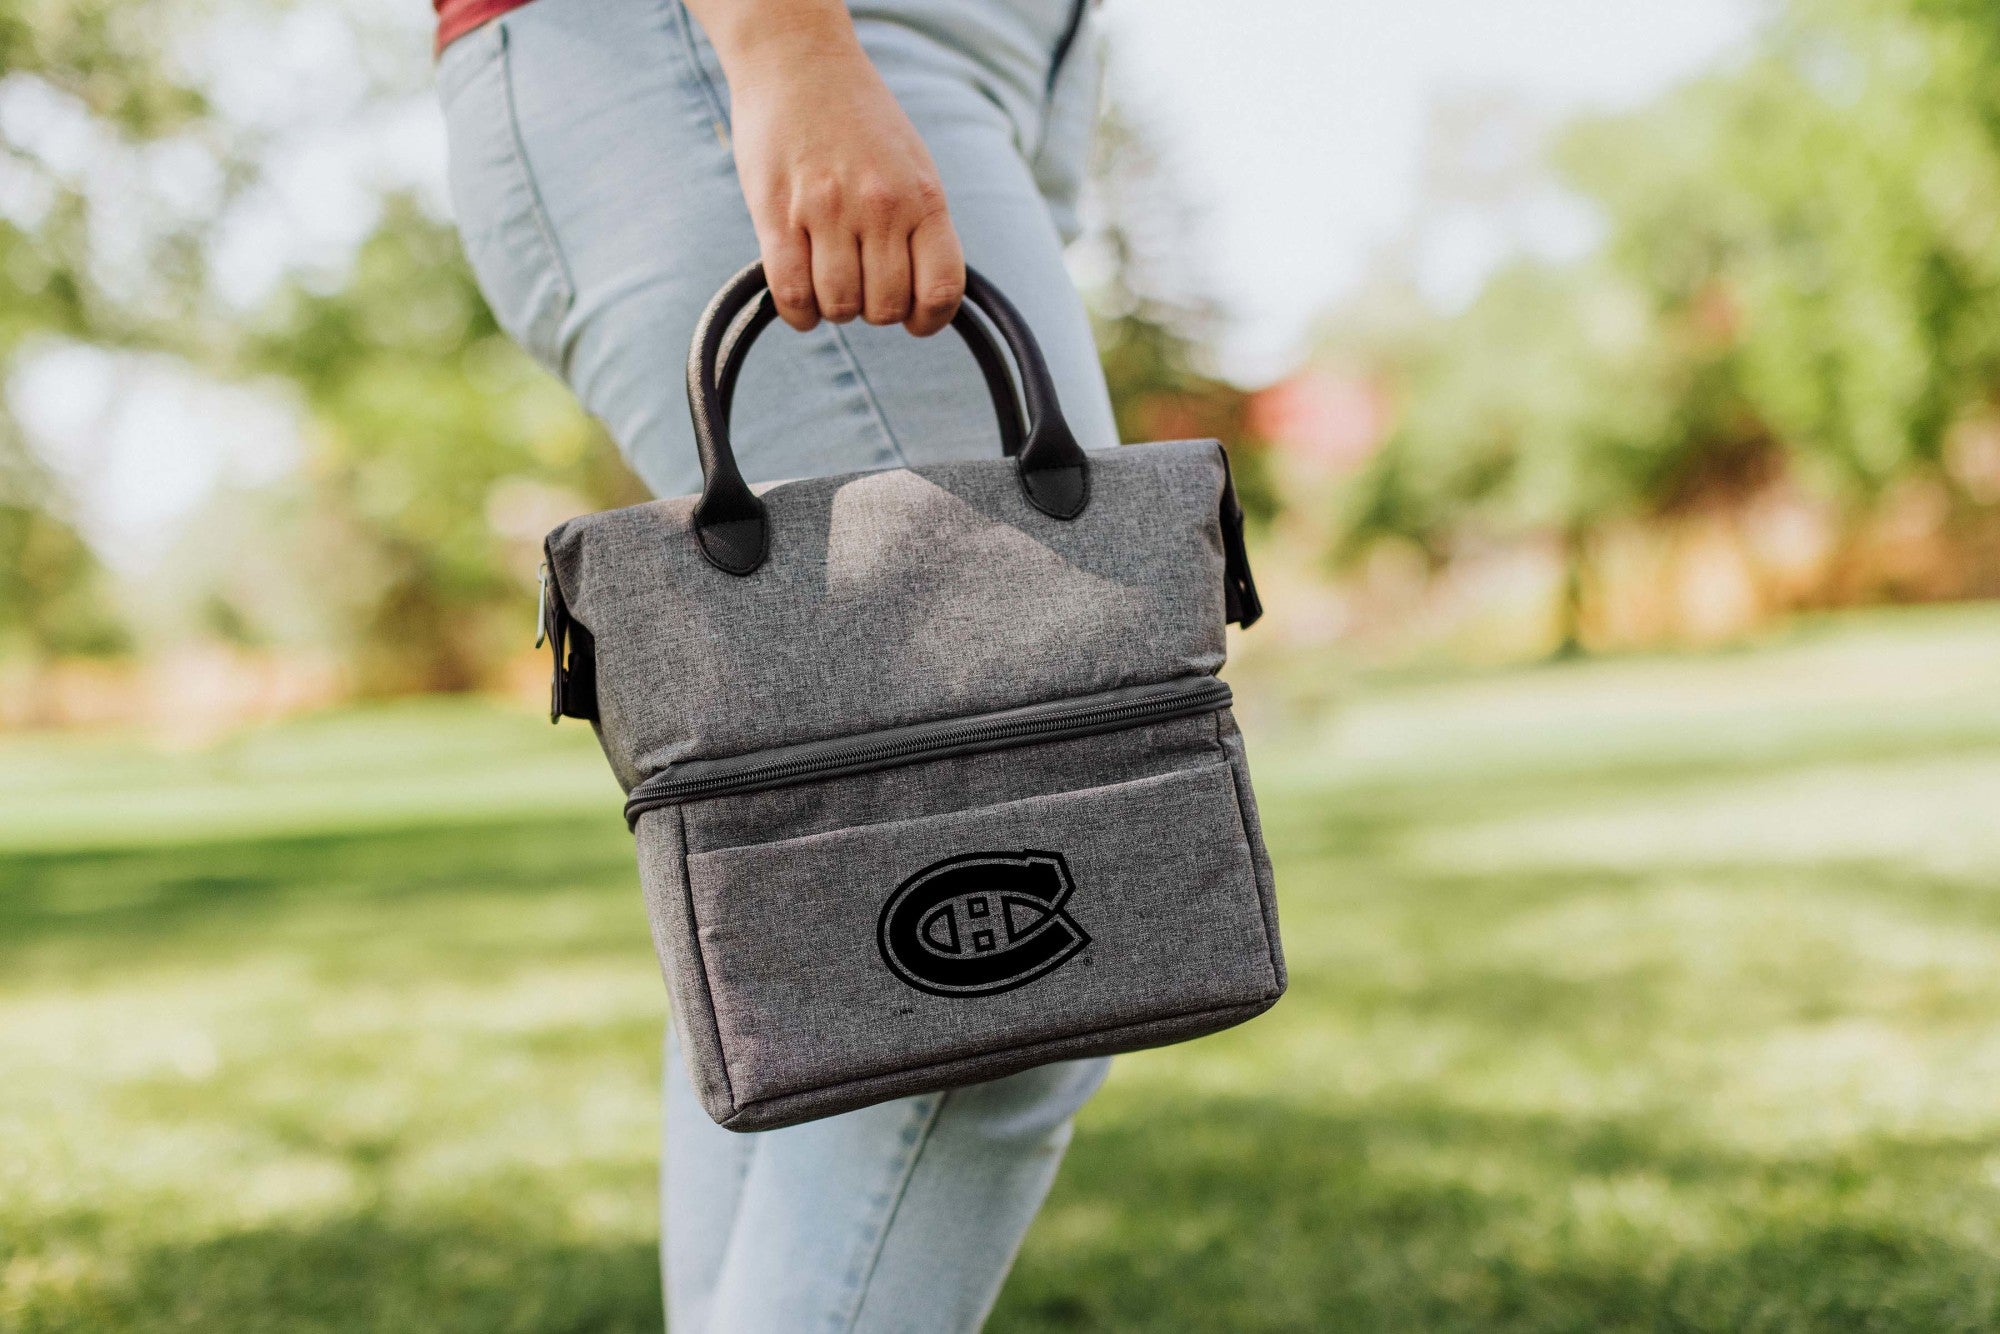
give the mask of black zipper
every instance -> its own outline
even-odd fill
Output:
[[[1154,685],[1124,688],[1080,698],[1033,705],[986,714],[897,727],[857,736],[770,749],[722,759],[689,761],[664,769],[633,788],[625,807],[626,822],[633,826],[644,812],[693,800],[757,791],[944,758],[1122,730],[1134,726],[1221,710],[1232,701],[1229,685],[1205,676]]]

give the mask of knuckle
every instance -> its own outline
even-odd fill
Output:
[[[940,182],[932,178],[927,178],[918,182],[910,192],[910,201],[918,217],[927,219],[947,210],[946,196]]]
[[[916,294],[915,301],[918,309],[927,315],[940,316],[952,311],[963,296],[963,285],[953,282],[936,281],[925,284]]]
[[[861,216],[870,223],[885,224],[897,218],[902,213],[904,193],[882,178],[870,178],[861,185],[856,194],[856,203]]]
[[[801,220],[822,220],[839,216],[845,203],[845,191],[839,179],[830,176],[816,178],[803,184],[796,197],[795,209],[802,215]]]
[[[793,279],[781,279],[770,282],[770,289],[774,299],[780,310],[802,310],[811,308],[813,301],[813,289],[809,283]]]
[[[900,306],[892,301],[871,301],[864,317],[868,324],[880,326],[885,326],[900,323],[908,316],[907,302]]]

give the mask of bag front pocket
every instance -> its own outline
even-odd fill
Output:
[[[699,852],[684,858],[687,920],[731,1104],[748,1104],[1073,1037],[1186,1019],[1179,1037],[1201,1030],[1202,1015],[1228,1013],[1214,1028],[1274,1001],[1284,984],[1259,882],[1258,863],[1229,758],[1215,750],[1203,764],[1137,779],[951,812],[832,830],[774,842]]]

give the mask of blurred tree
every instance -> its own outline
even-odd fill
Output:
[[[75,339],[120,346],[186,346],[192,333],[188,315],[200,286],[200,221],[145,212],[143,191],[113,202],[90,176],[105,156],[133,165],[162,150],[202,149],[204,99],[162,56],[175,23],[162,7],[105,0],[37,0],[0,8],[0,232],[0,381],[22,351],[48,340]],[[68,517],[68,503],[57,480],[26,446],[4,397],[0,397],[0,641],[0,654],[40,658],[63,654],[115,652],[127,645],[108,578]],[[77,144],[95,144],[98,160],[80,160]]]
[[[63,512],[44,471],[10,438],[0,437],[0,582],[0,659],[17,658],[36,660],[63,655],[103,656],[129,648],[129,637],[113,609],[115,604],[104,568]]]
[[[1733,74],[1701,82],[1634,117],[1582,127],[1564,153],[1572,177],[1599,201],[1613,220],[1612,259],[1669,317],[1716,318],[1734,344],[1744,394],[1812,476],[1861,508],[1909,472],[1936,470],[1946,434],[1959,413],[1991,392],[2000,346],[1995,218],[2000,218],[2000,145],[1977,90],[1960,77],[1960,37],[1923,18],[1924,5],[1800,3],[1774,33],[1761,57]],[[2000,19],[2000,6],[1982,5],[1988,24]]]
[[[475,287],[452,227],[401,197],[391,199],[344,283],[329,292],[294,284],[275,303],[253,341],[252,364],[301,386],[311,415],[309,534],[320,585],[332,599],[367,690],[462,690],[483,683],[492,665],[525,642],[541,533],[576,512],[646,498],[612,450],[559,384],[531,364],[500,332]]]
[[[1350,486],[1340,520],[1343,556],[1385,539],[1414,544],[1436,567],[1485,542],[1547,542],[1564,555],[1563,643],[1577,644],[1594,542],[1607,526],[1744,503],[1782,473],[1821,489],[1857,529],[1911,484],[1940,489],[1963,521],[1990,524],[2000,478],[1971,479],[1953,453],[1972,425],[2000,458],[2000,17],[2000,0],[1788,0],[1747,59],[1630,114],[1575,126],[1552,155],[1563,179],[1601,211],[1606,244],[1587,260],[1514,264],[1460,312],[1343,329],[1403,407],[1392,438]],[[180,60],[199,25],[230,6],[276,13],[277,0],[30,0],[0,13],[0,368],[53,340],[172,351],[229,374],[274,375],[297,388],[309,419],[304,470],[261,497],[229,497],[267,512],[222,525],[327,603],[336,639],[371,690],[473,686],[519,641],[540,531],[574,510],[639,498],[638,489],[567,395],[504,340],[478,297],[448,226],[413,198],[390,199],[351,265],[289,281],[253,322],[211,290],[212,231],[263,168],[268,147],[218,113]],[[1217,436],[1231,442],[1246,505],[1263,517],[1278,506],[1265,454],[1246,428],[1246,397],[1207,361],[1219,313],[1186,270],[1193,224],[1163,156],[1115,105],[1104,128],[1093,201],[1101,273],[1091,299],[1122,437]],[[121,642],[105,576],[70,521],[73,506],[0,408],[0,644],[39,655],[111,649]],[[213,584],[195,598],[206,632],[249,644],[273,639],[239,559],[207,562]],[[412,62],[360,62],[384,99],[407,93]],[[192,202],[149,182],[213,180]]]
[[[1598,271],[1520,264],[1495,278],[1466,312],[1405,352],[1401,389],[1407,404],[1396,432],[1351,488],[1344,530],[1349,555],[1386,536],[1412,543],[1437,567],[1462,543],[1539,536],[1559,545],[1566,572],[1559,641],[1565,651],[1577,647],[1583,566],[1589,534],[1603,523],[1644,508],[1708,441],[1696,422],[1676,420],[1686,387],[1634,294]]]
[[[1352,556],[1385,536],[1417,543],[1437,563],[1469,537],[1540,535],[1561,543],[1570,571],[1563,643],[1572,647],[1591,536],[1613,521],[1740,505],[1785,473],[1821,490],[1859,533],[1886,498],[1914,481],[1949,488],[1962,513],[1981,506],[1949,468],[1950,440],[1967,419],[1990,419],[2000,401],[2000,92],[1990,74],[2000,53],[2000,0],[1791,0],[1743,64],[1699,80],[1630,115],[1581,123],[1560,139],[1554,158],[1567,181],[1597,205],[1608,227],[1600,253],[1557,269],[1521,265],[1495,276],[1471,307],[1397,362],[1408,408],[1397,432],[1351,493],[1342,553]]]
[[[1222,313],[1185,271],[1193,222],[1166,162],[1140,126],[1115,101],[1108,103],[1099,130],[1091,183],[1093,221],[1091,241],[1106,277],[1089,292],[1094,328],[1121,442],[1211,437],[1228,442],[1239,497],[1254,520],[1267,519],[1275,509],[1260,451],[1247,430],[1248,393],[1205,368]]]
[[[472,687],[525,640],[540,531],[579,510],[638,498],[637,488],[565,393],[498,334],[467,272],[450,226],[408,197],[389,198],[351,265],[290,277],[254,317],[217,291],[206,266],[233,202],[253,195],[273,163],[267,128],[233,123],[206,100],[197,62],[184,67],[174,57],[202,51],[215,23],[234,17],[257,27],[280,16],[285,6],[265,0],[135,6],[112,0],[41,0],[0,10],[0,112],[0,183],[8,187],[0,216],[0,366],[56,340],[172,352],[217,375],[275,377],[297,389],[307,414],[303,472],[257,493],[226,491],[201,515],[199,546],[257,543],[256,551],[176,552],[177,570],[202,579],[204,588],[176,590],[193,611],[188,632],[245,644],[286,640],[299,622],[271,604],[304,590],[324,604],[317,619],[366,690],[385,691]],[[0,603],[0,644],[30,644],[42,655],[113,646],[111,584],[65,517],[69,507],[54,478],[0,415],[0,553],[11,577]],[[419,59],[363,61],[375,101],[408,95]],[[348,14],[358,52],[376,52],[385,37]],[[150,183],[213,182],[183,199]],[[282,564],[287,570],[250,579],[245,571]]]

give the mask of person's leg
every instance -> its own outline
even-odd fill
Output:
[[[717,286],[757,250],[727,147],[727,95],[704,40],[673,0],[540,0],[454,43],[441,64],[454,200],[470,259],[503,327],[576,390],[658,494],[688,493],[700,484],[680,375],[695,318]],[[810,1125],[748,1137],[718,1129],[698,1110],[676,1057],[669,1068],[664,1263],[676,1334],[834,1329],[951,1331],[977,1328],[1048,1186],[1067,1140],[1069,1116],[1103,1077],[1105,1061],[1050,1067],[977,1088],[892,1103]],[[968,257],[1021,307],[1046,350],[1067,416],[1087,447],[1117,443],[1088,325],[1060,258],[1062,201],[1037,192],[1074,177],[1081,138],[1051,135],[1045,63],[1058,32],[1026,29],[999,5],[874,5],[857,29],[936,157]],[[745,473],[767,479],[993,454],[997,445],[982,382],[958,341],[853,325],[765,334],[740,384],[734,434]],[[974,19],[1015,34],[1010,60],[984,64],[966,53],[985,42]],[[1072,66],[1052,102],[1082,95]]]
[[[967,259],[1022,309],[1049,363],[1066,418],[1086,449],[1119,443],[1088,317],[1065,266],[1058,217],[1074,216],[1067,190],[1077,185],[1089,142],[1077,115],[1094,107],[1095,54],[1084,40],[1073,45],[1053,107],[1047,80],[1063,6],[1046,4],[1049,32],[1027,31],[1008,5],[950,0],[892,0],[855,6],[861,43],[932,152]],[[888,447],[901,462],[990,457],[997,446],[992,414],[967,352],[953,334],[915,340],[900,328],[875,328],[857,322],[839,328],[838,337],[865,382]],[[713,49],[690,22],[689,51],[715,114],[718,139],[727,133],[728,93]],[[811,435],[793,441],[775,433],[765,476],[790,477],[835,470],[816,465]],[[737,401],[785,393],[781,369],[756,379],[757,363],[770,352],[760,346],[747,368]],[[996,67],[969,54],[966,44],[977,41],[1019,56]],[[1055,204],[1041,192],[1044,181],[1066,191]],[[737,224],[754,254],[747,211]]]
[[[692,1334],[726,1328],[711,1321],[711,1313],[729,1251],[733,1228],[759,1137],[731,1132],[715,1124],[703,1112],[683,1062],[674,1028],[669,1024],[666,1050],[661,1185],[662,1231],[660,1254],[668,1327],[676,1334]]]
[[[471,259],[504,327],[573,386],[657,495],[688,494],[701,484],[680,377],[694,321],[711,294],[758,249],[729,154],[727,89],[707,41],[675,0],[537,0],[448,48],[441,76],[449,111],[454,194]],[[1025,56],[997,72],[950,45],[915,21],[942,1],[874,6],[857,23],[864,44],[932,150],[967,257],[1021,309],[1045,350],[1066,416],[1086,448],[1118,443],[1084,310],[1063,264],[1057,215],[1036,184],[1066,178],[1061,164],[1080,155],[1074,116],[1047,118],[1046,67]],[[983,383],[954,335],[926,339],[857,324],[767,332],[746,365],[732,430],[743,471],[766,480],[989,455],[998,447]],[[1090,86],[1087,42],[1076,43],[1058,93],[1071,102]],[[1047,5],[1049,32],[1023,35],[1015,45],[1052,47],[1061,33],[1061,6]],[[951,0],[949,6],[999,13],[995,31],[1014,25],[1004,5]]]
[[[804,1125],[758,1134],[737,1207],[726,1257],[713,1292],[705,1334],[965,1334],[978,1329],[993,1304],[1027,1227],[1043,1202],[1069,1140],[1071,1116],[1100,1084],[1109,1062],[1098,1060],[1050,1065],[986,1084],[899,1100]]]
[[[750,1334],[822,1330],[951,1334],[978,1329],[998,1293],[1022,1238],[1048,1191],[1069,1140],[1072,1115],[1102,1082],[1109,1060],[1065,1062],[953,1092],[903,1099],[786,1130],[743,1134],[719,1128],[701,1110],[670,1028],[667,1053],[662,1184],[662,1271],[669,1326],[673,1334]]]

